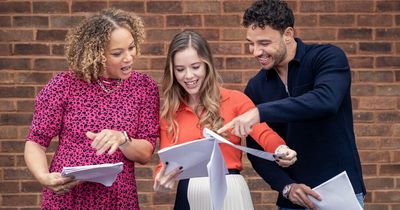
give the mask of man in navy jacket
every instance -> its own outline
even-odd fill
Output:
[[[278,0],[264,0],[254,2],[252,6],[246,10],[243,19],[243,24],[247,29],[247,40],[251,51],[263,68],[248,83],[245,92],[258,107],[236,118],[218,131],[220,133],[232,128],[232,133],[241,137],[247,136],[254,124],[260,122],[266,122],[286,141],[287,145],[298,153],[298,162],[289,168],[281,168],[274,163],[249,155],[249,159],[257,173],[279,193],[277,204],[280,210],[301,209],[315,209],[314,204],[306,197],[309,195],[319,199],[319,195],[311,189],[344,171],[347,172],[359,202],[363,205],[363,199],[366,192],[363,180],[360,161],[355,141],[350,90],[351,82],[351,73],[347,58],[342,50],[332,45],[305,45],[300,39],[294,37],[294,15],[285,2]],[[258,149],[262,149],[252,138],[247,137],[247,146]]]

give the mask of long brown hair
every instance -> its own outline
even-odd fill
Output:
[[[215,68],[211,52],[207,41],[197,33],[192,31],[183,31],[174,37],[169,46],[162,85],[162,95],[164,99],[164,102],[161,109],[161,118],[165,118],[168,125],[167,132],[174,140],[176,143],[179,131],[179,126],[175,119],[175,115],[178,110],[181,103],[187,103],[188,95],[184,89],[177,81],[174,75],[174,65],[173,61],[176,53],[191,47],[196,50],[201,60],[205,63],[206,69],[206,75],[203,83],[199,91],[200,99],[200,103],[194,111],[197,113],[201,113],[199,124],[200,127],[206,127],[213,130],[220,128],[223,124],[223,119],[220,115],[220,102],[221,98],[219,89],[221,78]]]

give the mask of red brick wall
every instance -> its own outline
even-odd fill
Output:
[[[249,78],[257,72],[258,68],[256,62],[248,52],[245,43],[245,32],[240,26],[242,12],[252,1],[225,0],[215,1],[175,1],[81,0],[0,0],[0,205],[0,209],[31,209],[40,207],[40,192],[41,188],[28,172],[23,159],[24,140],[31,120],[35,95],[52,76],[66,67],[66,62],[63,56],[63,41],[68,28],[74,25],[90,13],[108,7],[116,7],[136,12],[145,19],[147,37],[141,58],[136,63],[136,68],[150,75],[160,83],[168,41],[173,35],[185,28],[194,29],[201,32],[209,41],[216,59],[217,66],[224,78],[225,86],[242,90]],[[345,50],[349,58],[353,74],[353,83],[352,90],[356,135],[363,166],[363,171],[368,191],[366,209],[371,210],[391,210],[400,209],[400,68],[400,0],[290,0],[289,2],[295,13],[297,34],[307,42],[336,44]],[[142,209],[149,210],[171,209],[173,195],[153,195],[152,190],[151,170],[157,161],[155,157],[151,164],[137,167],[137,176]],[[245,158],[246,166],[244,174],[252,191],[253,199],[256,209],[275,209],[274,201],[277,195],[253,172]],[[50,150],[49,158],[54,150],[55,142]]]

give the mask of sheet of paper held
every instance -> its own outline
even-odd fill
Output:
[[[178,180],[196,177],[208,177],[207,167],[207,163],[210,161],[210,157],[213,151],[214,147],[214,141],[221,143],[227,144],[240,150],[251,154],[258,157],[272,161],[274,161],[274,154],[234,144],[212,131],[206,128],[203,131],[204,138],[165,148],[158,151],[159,156],[162,162],[168,162],[168,165],[166,169],[166,174],[178,167],[183,167],[183,171],[177,178]]]
[[[208,173],[209,181],[210,196],[211,204],[213,210],[219,210],[223,208],[224,201],[227,191],[227,185],[226,178],[225,174],[228,174],[227,169],[221,150],[219,149],[219,145],[218,141],[214,141],[213,147],[213,151],[211,155],[210,160],[207,165],[207,169]]]
[[[233,143],[227,140],[221,136],[211,130],[207,128],[204,128],[203,130],[203,134],[204,136],[209,138],[213,138],[217,140],[221,143],[224,143],[236,148],[245,152],[261,158],[264,159],[272,161],[275,161],[274,154],[272,153],[267,152],[255,149],[242,146],[233,144]]]
[[[311,196],[308,196],[309,198],[314,204],[318,210],[335,210],[342,209],[361,210],[363,209],[356,198],[354,190],[348,177],[346,171],[345,171],[312,189],[319,194],[322,200],[320,202]]]
[[[158,151],[161,162],[168,162],[166,169],[166,174],[170,173],[173,170],[178,167],[182,167],[183,169],[182,173],[177,178],[177,180],[198,177],[209,177],[209,185],[212,210],[218,210],[222,209],[227,189],[226,178],[225,176],[228,172],[223,156],[219,147],[219,143],[227,144],[242,151],[249,153],[258,157],[272,161],[275,161],[274,154],[234,144],[212,131],[206,128],[202,130],[204,138],[165,148]]]
[[[119,173],[123,170],[123,162],[118,162],[120,163],[110,164],[88,165],[87,166],[65,167],[63,167],[63,169],[61,173],[62,176],[71,176],[75,177],[75,179],[82,181],[86,181],[100,183],[108,187],[112,185],[115,181],[118,174]]]

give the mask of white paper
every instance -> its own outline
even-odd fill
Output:
[[[213,150],[214,140],[205,138],[185,143],[162,149],[158,151],[159,156],[162,162],[168,162],[165,173],[168,174],[173,170],[178,167],[182,167],[183,171],[177,178],[178,180],[197,177],[208,177],[207,165],[210,160],[211,154]]]
[[[224,203],[224,199],[227,191],[227,186],[225,174],[229,173],[228,172],[221,150],[219,148],[219,143],[216,141],[214,141],[213,150],[209,163],[207,165],[207,169],[209,177],[210,189],[210,198],[213,210],[218,210],[222,209]]]
[[[218,210],[222,208],[227,188],[225,174],[229,174],[228,173],[223,156],[218,144],[222,143],[264,159],[275,161],[274,154],[234,144],[209,129],[205,128],[203,131],[204,138],[177,145],[162,149],[158,151],[161,162],[168,162],[165,173],[167,174],[178,167],[182,167],[183,172],[177,177],[177,180],[198,177],[209,177],[210,181],[210,193],[212,205],[214,210]]]
[[[211,154],[213,150],[214,146],[214,141],[221,143],[227,144],[240,150],[261,158],[272,161],[275,161],[273,153],[263,151],[245,147],[244,146],[236,145],[229,141],[212,131],[204,127],[203,132],[204,138],[165,148],[158,151],[158,154],[162,162],[168,162],[165,173],[167,174],[178,167],[182,167],[183,171],[177,178],[177,180],[198,177],[208,177],[207,165],[210,160]]]
[[[115,181],[118,174],[119,173],[123,170],[123,162],[118,162],[120,163],[110,164],[89,165],[87,166],[65,167],[63,167],[63,169],[61,173],[62,176],[73,176],[76,180],[93,182],[100,183],[108,187],[112,185]]]
[[[349,179],[345,171],[316,187],[312,189],[319,194],[322,200],[320,202],[311,196],[308,196],[309,198],[314,204],[318,210],[335,210],[344,209],[359,210],[363,210],[356,197],[353,188]]]
[[[255,149],[242,146],[233,144],[233,143],[227,140],[221,136],[217,134],[211,130],[204,128],[203,131],[203,135],[206,137],[215,139],[219,141],[219,143],[224,143],[236,148],[247,153],[248,153],[266,160],[275,161],[274,154],[272,153],[267,152]]]

